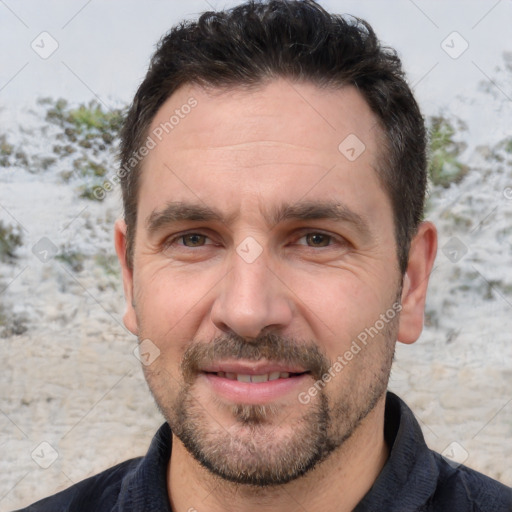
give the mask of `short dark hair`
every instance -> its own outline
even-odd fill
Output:
[[[384,136],[383,148],[379,157],[378,173],[381,184],[390,197],[393,210],[399,267],[403,275],[407,267],[410,243],[423,216],[427,178],[426,133],[423,117],[405,79],[400,60],[394,50],[381,46],[371,26],[363,20],[350,16],[332,15],[312,0],[269,0],[247,2],[229,10],[203,13],[197,21],[186,21],[173,28],[159,43],[146,76],[139,88],[125,120],[121,135],[121,167],[126,170],[129,161],[146,140],[151,123],[162,104],[182,85],[191,84],[222,88],[258,85],[280,77],[327,87],[339,88],[351,85],[357,88],[377,117]],[[132,267],[141,162],[137,164],[128,172],[122,172],[121,179],[125,221],[127,225],[127,264]]]

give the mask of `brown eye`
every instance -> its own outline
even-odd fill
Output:
[[[183,243],[183,245],[190,247],[197,247],[205,245],[205,242],[207,238],[205,235],[203,235],[195,233],[190,233],[192,234],[187,234],[180,237]]]
[[[325,247],[329,245],[332,237],[328,235],[320,233],[312,233],[305,235],[305,237],[308,245],[315,247]]]

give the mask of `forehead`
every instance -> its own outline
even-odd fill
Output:
[[[157,112],[150,126],[150,132],[158,141],[171,144],[174,140],[181,148],[193,147],[195,142],[207,141],[212,145],[225,145],[226,131],[230,131],[229,136],[232,143],[250,142],[251,137],[264,136],[277,142],[287,143],[296,141],[301,146],[317,150],[327,146],[335,149],[349,135],[356,135],[366,147],[368,156],[373,152],[375,139],[383,136],[379,123],[363,96],[352,86],[333,88],[320,87],[310,82],[299,83],[280,78],[257,86],[228,88],[205,88],[189,84],[178,89]],[[179,137],[186,131],[186,137]],[[286,130],[281,130],[286,124]]]
[[[293,83],[283,78],[249,89],[206,89],[193,85],[184,86],[174,93],[158,111],[149,129],[149,135],[155,144],[143,163],[139,199],[143,218],[167,201],[215,201],[227,209],[239,209],[244,204],[260,201],[260,210],[264,203],[294,202],[307,195],[310,200],[319,195],[351,194],[353,203],[359,202],[373,190],[381,193],[376,203],[388,202],[378,179],[379,152],[383,135],[377,119],[360,93],[353,87],[334,89],[321,88],[311,83]]]

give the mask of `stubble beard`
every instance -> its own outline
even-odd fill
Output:
[[[386,392],[393,358],[398,322],[398,316],[384,327],[380,339],[372,340],[356,357],[361,358],[360,371],[353,372],[354,378],[334,397],[329,397],[324,387],[320,389],[317,396],[308,405],[297,402],[300,414],[291,425],[279,404],[259,405],[236,404],[229,406],[219,400],[215,401],[217,406],[228,410],[233,420],[229,429],[211,417],[194,394],[195,368],[202,362],[229,356],[253,360],[265,358],[275,361],[297,362],[310,369],[315,382],[332,366],[315,344],[306,345],[272,334],[262,336],[250,342],[236,336],[221,337],[210,343],[195,343],[186,350],[182,366],[184,384],[176,397],[171,397],[162,383],[153,382],[156,376],[147,373],[146,378],[157,405],[177,437],[196,460],[214,475],[226,481],[249,486],[266,487],[286,484],[306,474],[344,444],[373,409]],[[379,362],[379,366],[365,365],[365,360],[370,363],[374,360]]]

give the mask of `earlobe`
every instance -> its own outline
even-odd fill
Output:
[[[422,222],[419,227],[416,234],[411,242],[411,246],[409,254],[408,267],[404,276],[402,294],[402,310],[400,314],[400,322],[398,336],[398,341],[405,343],[414,343],[419,337],[423,328],[425,303],[429,279],[434,263],[437,250],[437,232],[435,226],[430,222]]]
[[[126,224],[124,220],[120,219],[115,222],[114,233],[115,249],[121,266],[122,272],[123,285],[126,303],[126,310],[123,318],[125,326],[135,335],[138,335],[138,328],[135,311],[135,303],[133,289],[133,270],[128,266],[126,255]]]

